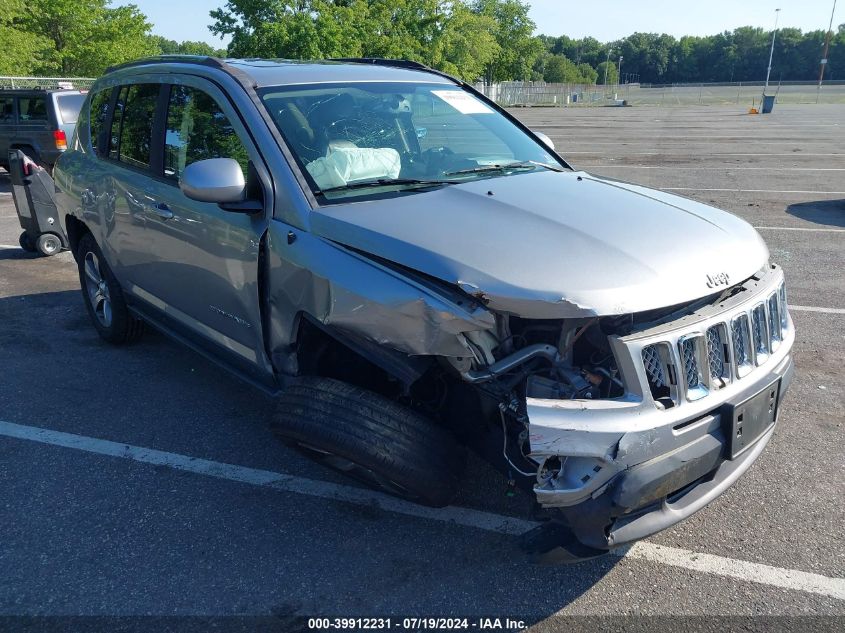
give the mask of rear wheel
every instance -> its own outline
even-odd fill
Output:
[[[19,244],[22,249],[27,252],[36,252],[36,247],[26,231],[21,233],[19,240]]]
[[[456,492],[465,459],[465,451],[452,434],[421,415],[380,395],[337,380],[319,377],[302,377],[295,380],[284,392],[278,402],[273,429],[282,440],[323,465],[345,474],[372,487],[401,498],[426,505],[438,507],[448,505]]]
[[[62,246],[60,238],[56,235],[51,233],[44,233],[37,238],[36,245],[37,250],[44,256],[51,256],[61,251]]]
[[[85,304],[94,326],[102,338],[112,344],[123,344],[131,342],[140,337],[143,332],[144,323],[129,312],[120,287],[110,269],[93,237],[90,233],[85,233],[78,243],[76,257],[78,265],[80,281]]]

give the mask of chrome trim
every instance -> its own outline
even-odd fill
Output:
[[[761,302],[755,305],[752,309],[750,315],[752,330],[752,347],[755,363],[758,367],[768,360],[770,353],[770,342],[768,318],[765,303]]]
[[[781,330],[782,338],[785,336],[788,326],[788,308],[786,290],[784,281],[782,282],[778,290],[780,307]]]
[[[709,390],[706,384],[702,370],[703,359],[707,358],[707,353],[704,335],[698,332],[681,336],[678,340],[678,350],[682,371],[680,377],[683,381],[684,388],[687,401],[694,401],[709,395]]]
[[[780,316],[780,308],[778,304],[778,294],[777,291],[770,295],[767,301],[768,321],[769,326],[770,348],[772,352],[778,348],[781,342],[783,337],[781,329]]]
[[[741,313],[732,319],[732,347],[734,351],[734,370],[737,378],[742,378],[750,373],[754,367],[750,326],[750,320],[747,313]],[[739,354],[737,352],[738,348],[737,339],[741,341],[742,347]]]
[[[731,347],[727,332],[726,323],[717,323],[706,330],[708,359],[709,385],[710,390],[718,390],[731,382]]]

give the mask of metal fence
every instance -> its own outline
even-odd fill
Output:
[[[26,77],[0,76],[0,89],[89,89],[93,84],[96,79],[90,78],[70,78],[48,77]]]
[[[503,82],[494,84],[477,83],[475,87],[500,105],[508,107],[577,106],[629,105],[672,106],[715,105],[737,105],[750,107],[760,103],[764,82],[705,83],[656,85],[632,83],[607,85],[553,84],[541,82]],[[768,90],[769,95],[775,94],[779,104],[845,104],[845,81],[826,81],[819,91],[816,82],[791,82],[771,83]]]
[[[508,107],[533,106],[603,105],[618,98],[616,86],[604,86],[588,84],[556,84],[541,82],[503,82],[492,84],[477,83],[475,88],[500,105]]]

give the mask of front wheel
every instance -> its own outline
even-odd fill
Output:
[[[380,395],[337,380],[319,377],[299,377],[285,390],[278,401],[273,429],[283,441],[321,464],[386,493],[421,504],[438,507],[447,505],[455,495],[465,460],[465,451],[452,434],[418,413]]]
[[[80,281],[84,300],[91,319],[100,336],[109,343],[118,345],[131,342],[140,337],[143,332],[143,322],[130,313],[123,296],[122,290],[104,258],[96,242],[90,233],[86,233],[80,240],[77,249],[77,258]]]

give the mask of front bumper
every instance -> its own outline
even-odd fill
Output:
[[[534,491],[540,504],[549,509],[555,519],[567,525],[582,544],[598,549],[607,549],[641,539],[676,524],[704,507],[732,485],[757,459],[774,433],[776,421],[739,455],[729,459],[727,435],[732,433],[724,414],[725,408],[745,401],[778,381],[781,400],[793,376],[793,361],[790,353],[795,334],[789,316],[776,344],[769,345],[766,356],[755,358],[755,367],[706,392],[706,397],[677,388],[677,405],[666,408],[658,405],[648,391],[648,378],[639,357],[643,347],[668,340],[667,350],[682,349],[683,340],[751,311],[780,287],[783,275],[775,268],[758,280],[753,291],[675,324],[664,325],[612,342],[626,385],[636,385],[624,399],[602,401],[560,401],[528,399],[527,404],[532,459],[543,464]]]

